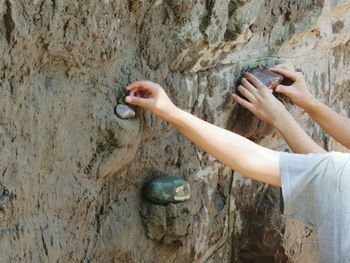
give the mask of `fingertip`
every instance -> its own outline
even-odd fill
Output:
[[[280,84],[276,86],[274,90],[276,92],[281,93],[282,88],[283,90],[283,85]]]
[[[131,103],[132,101],[132,100],[131,96],[127,96],[126,95],[125,100],[127,103]]]
[[[246,80],[251,83],[257,80],[258,80],[255,75],[249,72],[246,72]]]
[[[130,90],[135,88],[136,87],[140,86],[142,83],[142,81],[137,81],[133,82],[128,85],[127,85],[126,89],[130,91]]]
[[[239,96],[238,95],[233,93],[232,95],[231,93],[231,96],[234,102],[239,103]]]
[[[233,93],[232,95],[231,93],[231,96],[233,100],[234,101],[240,104],[240,98],[237,94]]]
[[[238,86],[243,86],[243,85],[248,83],[249,82],[247,78],[248,77],[250,76],[245,76],[247,77],[243,77],[241,80],[241,84],[243,84]]]
[[[269,69],[279,70],[280,69],[285,69],[285,68],[284,64],[278,64],[280,65],[275,65]]]

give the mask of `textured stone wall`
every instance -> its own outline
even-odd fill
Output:
[[[114,106],[123,98],[124,88],[128,83],[140,79],[149,79],[161,83],[177,105],[215,124],[238,132],[265,146],[282,151],[289,149],[275,130],[259,121],[230,101],[229,94],[235,90],[235,84],[244,70],[258,66],[267,66],[282,62],[290,62],[303,71],[311,90],[319,99],[345,115],[350,115],[350,2],[338,0],[237,0],[178,1],[164,0],[145,1],[137,0],[112,1],[0,0],[0,257],[2,262],[256,262],[288,262],[287,255],[298,262],[317,262],[318,255],[315,234],[297,222],[281,219],[279,190],[244,178],[219,163],[185,139],[173,128],[145,111],[137,109],[136,118],[122,121],[114,113]],[[141,200],[141,189],[144,182],[158,173],[178,175],[190,181],[193,193],[191,200],[177,205],[155,206]],[[313,138],[329,150],[344,150],[301,111],[286,101],[287,106]]]

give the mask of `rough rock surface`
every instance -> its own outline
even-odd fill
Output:
[[[312,93],[319,99],[346,116],[350,115],[350,2],[342,0],[238,0],[177,1],[165,0],[144,1],[140,0],[77,0],[73,1],[39,0],[27,1],[1,0],[0,5],[0,160],[0,257],[3,262],[273,262],[317,262],[318,255],[315,234],[296,221],[282,221],[279,190],[244,178],[219,163],[186,140],[173,128],[145,111],[138,110],[135,119],[121,120],[114,113],[114,107],[124,94],[124,86],[137,79],[150,79],[160,83],[179,106],[217,125],[236,131],[265,146],[284,151],[288,147],[275,131],[232,103],[229,97],[242,73],[247,69],[288,61],[303,71]],[[191,184],[192,198],[188,202],[166,206],[153,206],[141,199],[141,186],[154,171],[182,176]],[[301,111],[287,102],[288,107],[312,137],[328,150],[344,150]]]

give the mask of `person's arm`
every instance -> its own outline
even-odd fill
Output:
[[[315,99],[314,101],[310,101],[304,109],[329,135],[344,146],[350,149],[350,119],[343,116]]]
[[[286,114],[284,118],[274,124],[276,128],[280,133],[287,143],[291,150],[295,153],[307,154],[308,153],[325,153],[326,151],[319,145],[307,134],[290,114]]]
[[[180,109],[175,106],[168,97],[165,92],[158,84],[147,81],[140,81],[130,84],[126,89],[131,93],[126,98],[126,102],[148,109],[159,117],[165,120],[177,128],[180,132],[194,143],[224,164],[243,175],[262,182],[276,186],[280,186],[279,157],[279,152],[273,151],[258,145],[241,136],[224,129],[211,124],[196,117],[191,114]]]
[[[269,89],[252,74],[246,73],[242,81],[242,85],[237,86],[239,91],[247,100],[241,98],[235,94],[232,94],[233,98],[241,105],[249,110],[259,118],[273,125],[280,133],[286,141],[292,151],[296,153],[322,153],[326,151],[322,148],[314,141],[310,137],[300,126],[291,115],[280,101],[273,95],[271,90]]]
[[[294,103],[306,111],[325,131],[337,141],[346,147],[350,149],[350,119],[347,118],[336,112],[327,106],[316,100],[309,92],[305,81],[303,75],[299,72],[278,66],[277,66],[270,69],[285,76],[289,78],[294,81],[293,85],[287,86],[279,85],[275,90],[285,95],[291,99]]]

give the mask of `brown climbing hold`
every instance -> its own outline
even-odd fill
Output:
[[[257,78],[266,86],[270,89],[272,89],[276,88],[278,84],[280,84],[283,80],[284,79],[282,75],[271,71],[271,70],[264,68],[256,68],[250,71],[250,73],[254,75]]]

